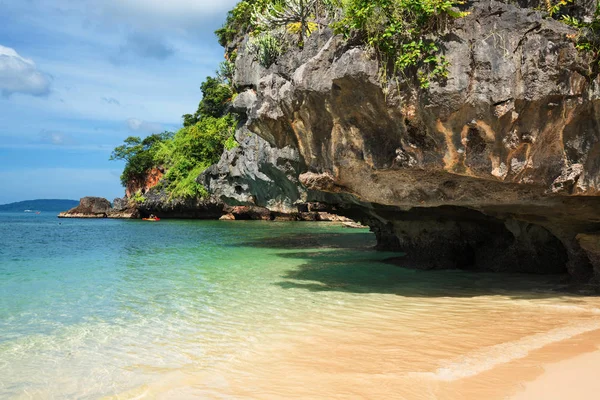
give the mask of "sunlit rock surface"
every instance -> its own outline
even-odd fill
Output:
[[[454,21],[439,39],[445,56],[450,63],[448,79],[423,90],[398,80],[381,84],[378,61],[370,51],[327,30],[313,33],[302,50],[289,51],[270,69],[261,68],[241,46],[237,62],[236,86],[246,89],[233,104],[247,116],[246,129],[257,134],[275,147],[299,152],[299,180],[315,197],[323,196],[342,213],[367,223],[377,235],[380,248],[406,251],[408,263],[429,268],[469,268],[550,273],[568,271],[577,282],[594,281],[595,242],[576,240],[579,234],[590,234],[600,230],[600,183],[599,80],[587,57],[577,51],[572,40],[573,30],[563,23],[545,18],[526,1],[519,5],[492,1],[470,2],[467,17]]]

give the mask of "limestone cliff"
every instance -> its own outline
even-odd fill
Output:
[[[376,234],[381,248],[405,251],[411,264],[434,268],[454,267],[551,273],[568,270],[577,281],[588,282],[600,273],[594,234],[600,230],[600,81],[591,60],[577,50],[572,39],[573,29],[530,8],[535,1],[501,2],[487,0],[468,3],[469,16],[455,21],[438,40],[450,65],[447,81],[435,82],[426,90],[402,80],[381,81],[377,59],[367,48],[324,29],[311,35],[303,48],[286,52],[269,70],[259,66],[242,43],[237,60],[235,85],[246,90],[237,97],[233,105],[248,117],[244,128],[290,154],[298,154],[298,177],[311,195],[336,206],[340,212],[369,224]],[[232,192],[221,194],[229,198],[248,197],[257,188],[256,198],[264,197],[263,188],[242,182]],[[577,11],[585,17],[587,3]],[[215,177],[224,164],[210,172]],[[294,183],[294,175],[284,177]]]

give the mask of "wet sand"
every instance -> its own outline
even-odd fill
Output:
[[[395,374],[392,361],[385,356],[393,353],[393,343],[380,343],[379,351],[374,354],[367,354],[375,348],[364,343],[368,349],[348,348],[343,345],[330,345],[307,339],[299,346],[304,354],[298,354],[299,347],[292,346],[271,348],[269,360],[254,359],[252,367],[244,363],[236,368],[209,376],[199,386],[213,386],[220,381],[233,398],[256,398],[265,399],[294,398],[395,399],[418,400],[507,400],[563,400],[567,399],[588,400],[599,399],[600,383],[597,372],[600,367],[600,329],[546,345],[531,351],[522,358],[518,353],[513,359],[467,377],[447,378],[438,370],[435,374],[421,373]],[[210,392],[196,392],[210,397]]]
[[[596,370],[600,367],[600,330],[594,328],[596,322],[565,326],[516,338],[490,346],[458,344],[453,345],[472,349],[449,362],[436,362],[432,356],[439,349],[426,347],[415,332],[414,343],[419,343],[419,348],[412,346],[389,325],[392,321],[382,324],[373,318],[367,326],[364,319],[360,324],[348,325],[343,329],[316,326],[302,335],[272,337],[253,351],[203,372],[172,376],[164,381],[144,388],[137,394],[144,398],[220,398],[253,399],[307,398],[439,400],[468,400],[597,399],[600,388]],[[437,331],[438,340],[446,334],[455,340],[460,339],[451,332]],[[409,360],[411,352],[424,358]],[[486,331],[480,327],[483,342]],[[137,398],[132,392],[125,398]],[[410,349],[399,353],[399,348]]]

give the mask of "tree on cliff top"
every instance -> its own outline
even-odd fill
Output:
[[[196,178],[209,166],[218,162],[225,148],[235,129],[237,122],[230,114],[219,118],[209,116],[201,118],[196,124],[182,128],[175,134],[173,138],[160,144],[159,148],[155,155],[155,163],[162,162],[167,172],[165,176],[166,191],[172,198],[201,198],[207,195],[206,191],[202,185],[196,182]]]
[[[286,27],[292,24],[299,24],[298,32],[299,38],[299,44],[302,48],[305,39],[311,30],[309,25],[311,17],[315,15],[315,6],[318,0],[283,0],[282,3],[272,4],[267,5],[266,11],[255,8],[253,13],[253,17],[257,26],[267,29],[271,29],[279,27]]]
[[[173,138],[174,133],[165,131],[159,134],[153,134],[143,139],[132,136],[125,139],[124,144],[115,148],[111,154],[110,160],[123,160],[126,164],[120,179],[123,186],[126,186],[128,182],[135,180],[139,182],[145,181],[148,171],[156,165],[155,156],[160,144]]]
[[[202,118],[209,117],[219,118],[225,115],[228,107],[233,95],[233,91],[230,85],[225,81],[226,77],[207,77],[200,87],[202,94],[202,99],[195,114],[187,114],[183,115],[184,127],[192,126],[199,122]]]
[[[198,175],[208,167],[218,161],[225,149],[231,149],[237,146],[234,134],[237,123],[235,116],[231,114],[229,109],[234,92],[231,83],[233,75],[233,63],[226,61],[221,64],[215,77],[207,77],[200,87],[203,96],[195,113],[183,115],[183,128],[174,133],[153,134],[144,139],[137,137],[128,137],[124,144],[114,149],[110,160],[124,160],[126,164],[120,180],[125,187],[131,181],[144,181],[149,171],[154,167],[162,166],[166,172],[159,186],[172,198],[201,198],[207,195],[205,188],[196,181]]]

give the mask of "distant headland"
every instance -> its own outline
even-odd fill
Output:
[[[29,200],[23,201],[0,205],[0,212],[20,212],[29,211],[52,212],[58,212],[75,207],[79,204],[79,201],[74,200],[56,199],[39,199],[35,200]]]

